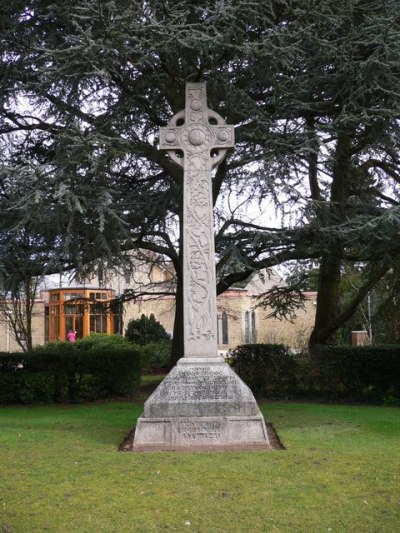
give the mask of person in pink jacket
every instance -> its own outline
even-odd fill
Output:
[[[72,331],[74,330],[69,330],[67,334],[67,340],[72,343],[76,341],[76,332]]]

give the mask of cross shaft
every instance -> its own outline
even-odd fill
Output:
[[[216,281],[212,189],[211,170],[225,158],[228,149],[234,147],[234,127],[226,124],[222,117],[207,107],[206,83],[186,83],[186,106],[184,110],[176,114],[167,126],[160,128],[160,149],[166,150],[173,161],[184,168],[183,248],[184,268],[183,282],[184,290],[184,357],[217,357]]]

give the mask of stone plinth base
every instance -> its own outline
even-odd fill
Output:
[[[182,358],[145,403],[144,413],[138,420],[132,450],[170,450],[238,448],[251,449],[252,445],[258,448],[272,448],[264,420],[250,389],[221,358]]]

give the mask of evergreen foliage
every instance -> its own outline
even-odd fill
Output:
[[[49,342],[44,345],[39,345],[34,347],[33,351],[37,351],[41,352],[50,351],[52,352],[74,350],[86,351],[91,350],[114,349],[114,350],[130,348],[131,345],[126,338],[119,335],[108,334],[104,333],[91,333],[89,336],[78,339],[73,343],[66,341],[55,341]]]
[[[110,347],[99,349],[80,350],[66,343],[59,343],[51,349],[40,349],[24,354],[0,354],[0,403],[28,403],[41,402],[45,403],[62,402],[75,402],[125,396],[132,394],[137,390],[140,380],[140,353],[137,348],[131,346],[116,350]]]
[[[150,342],[152,343],[147,343],[140,346],[141,360],[142,374],[154,374],[165,373],[170,370],[170,358],[171,346],[170,342]]]
[[[114,335],[102,333],[92,333],[91,335],[77,340],[74,344],[75,348],[81,350],[91,350],[114,349],[116,350],[121,349],[125,349],[131,346],[127,339],[122,336],[118,335]]]
[[[156,320],[152,313],[148,318],[143,313],[139,319],[134,319],[130,320],[126,328],[125,337],[132,343],[140,345],[161,342],[170,342],[170,337],[160,322]]]
[[[370,317],[373,342],[380,344],[400,344],[400,280],[399,275],[400,273],[398,268],[393,268],[384,276],[370,294],[369,305]]]
[[[363,400],[390,403],[400,403],[400,347],[396,345],[378,345],[374,346],[349,347],[345,346],[319,346],[311,359],[311,370],[310,377],[315,385],[311,388],[317,395],[321,394],[326,398],[337,400]]]
[[[259,398],[281,398],[316,399],[320,401],[357,401],[396,404],[400,404],[400,349],[399,345],[350,347],[346,346],[319,346],[311,356],[303,353],[291,353],[284,345],[257,344],[253,345],[243,345],[229,352],[229,358],[234,369]]]
[[[254,270],[296,260],[314,259],[319,265],[317,316],[311,344],[329,342],[337,329],[353,315],[359,303],[395,262],[399,254],[399,94],[400,30],[397,0],[278,0],[179,1],[80,0],[67,3],[61,0],[17,0],[4,6],[1,13],[0,126],[2,165],[0,172],[0,209],[9,214],[0,221],[0,271],[7,260],[16,265],[12,247],[26,228],[31,238],[31,257],[38,272],[73,266],[84,274],[86,270],[124,262],[127,248],[151,250],[171,259],[177,274],[177,308],[174,343],[182,343],[182,269],[180,241],[182,206],[182,171],[157,149],[158,128],[184,107],[184,82],[207,81],[209,106],[236,126],[236,152],[218,168],[212,180],[215,204],[218,293],[247,278]],[[339,304],[342,260],[363,264],[363,277],[353,299],[344,308]],[[269,202],[280,212],[282,224],[271,228],[266,219],[255,223],[245,208],[259,204],[263,210]]]
[[[238,346],[236,349],[230,350],[228,356],[232,367],[244,381],[248,384],[252,391],[257,397],[264,398],[281,398],[293,395],[296,389],[296,363],[289,349],[281,344],[249,344]]]

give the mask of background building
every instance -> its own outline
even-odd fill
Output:
[[[153,314],[171,336],[175,317],[174,274],[170,265],[152,261],[147,256],[144,260],[135,259],[127,270],[109,272],[101,279],[95,276],[83,283],[77,284],[67,276],[50,276],[45,279],[34,308],[33,322],[34,326],[33,341],[34,345],[57,340],[65,340],[69,329],[76,331],[78,338],[95,333],[112,333],[123,334],[129,321],[138,318],[143,314],[147,316]],[[300,349],[306,345],[314,322],[316,293],[305,293],[306,298],[303,310],[299,310],[293,322],[268,317],[271,311],[257,306],[257,298],[275,285],[284,284],[284,280],[273,270],[257,272],[246,282],[232,287],[217,298],[218,348],[222,353],[243,343],[283,343],[295,349]],[[0,351],[16,351],[20,349],[14,339],[11,330],[6,323],[0,323]],[[115,305],[115,298],[123,295],[127,298],[121,306]]]

